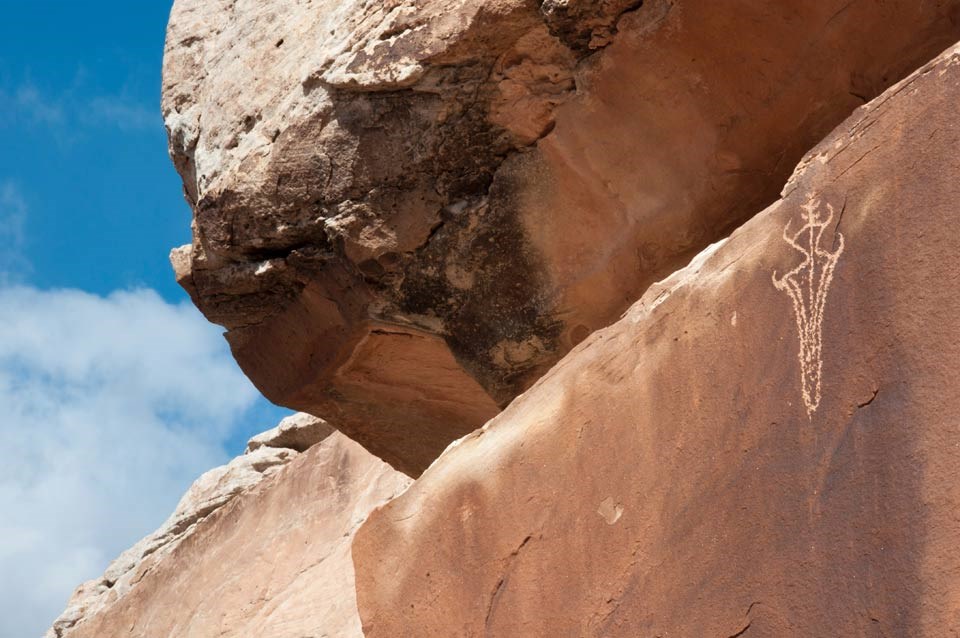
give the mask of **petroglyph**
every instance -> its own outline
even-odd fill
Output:
[[[810,418],[816,410],[821,400],[822,347],[822,325],[826,299],[837,262],[844,249],[844,237],[838,232],[834,233],[834,241],[829,250],[821,245],[824,233],[834,220],[834,207],[826,203],[826,218],[820,213],[820,199],[812,199],[802,207],[804,224],[798,231],[791,231],[791,219],[783,229],[783,239],[804,257],[803,262],[779,278],[774,270],[772,280],[777,289],[787,293],[792,301],[799,339],[799,358],[801,374],[802,397]]]

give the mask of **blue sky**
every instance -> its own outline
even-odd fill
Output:
[[[3,1],[4,19],[0,23],[0,177],[18,186],[31,212],[23,243],[33,268],[27,280],[40,287],[77,287],[100,294],[120,288],[147,284],[171,302],[183,299],[170,275],[165,255],[171,246],[189,242],[189,211],[180,194],[180,183],[167,157],[165,137],[159,109],[160,66],[169,0],[77,2],[32,0],[28,2]]]
[[[19,254],[0,258],[0,264],[19,281],[44,289],[71,287],[102,295],[121,289],[148,287],[173,304],[188,299],[173,278],[167,257],[171,248],[190,241],[190,211],[181,194],[181,183],[167,155],[166,138],[158,105],[164,33],[171,0],[74,2],[66,0],[3,0],[4,19],[0,24],[0,188],[24,210],[18,228]],[[230,445],[235,452],[249,436],[287,413],[261,401],[249,424],[241,424]]]
[[[62,609],[74,585],[99,575],[110,559],[160,524],[196,475],[240,452],[248,436],[273,426],[287,411],[271,406],[254,391],[233,362],[217,327],[206,324],[174,281],[166,256],[171,248],[189,241],[190,212],[182,197],[180,181],[169,161],[158,101],[163,41],[171,0],[102,1],[0,0],[0,205],[0,444],[14,461],[0,472],[0,626],[0,638],[39,636]]]

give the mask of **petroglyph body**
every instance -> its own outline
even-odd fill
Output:
[[[839,232],[835,232],[833,245],[829,250],[822,246],[823,234],[834,218],[834,207],[826,203],[826,216],[821,216],[819,199],[812,199],[802,207],[804,224],[798,231],[791,231],[791,221],[783,229],[783,239],[803,256],[803,261],[796,267],[778,278],[775,271],[771,277],[776,288],[788,294],[792,302],[797,328],[800,347],[798,356],[800,364],[802,397],[809,417],[815,412],[821,400],[822,370],[822,326],[825,304],[836,265],[844,249],[844,238]]]

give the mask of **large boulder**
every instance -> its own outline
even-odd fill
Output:
[[[957,473],[960,438],[960,234],[955,230],[960,204],[960,44],[856,112],[804,158],[776,203],[647,293],[614,325],[591,336],[488,425],[451,446],[406,492],[369,518],[353,542],[359,604],[366,638],[405,636],[574,636],[585,637],[690,636],[802,637],[819,636],[951,636],[960,633],[960,484]]]
[[[186,492],[176,511],[162,527],[116,559],[102,578],[81,585],[64,613],[47,634],[48,638],[100,638],[123,635],[132,638],[182,637],[187,638],[268,636],[272,638],[363,637],[356,607],[350,545],[355,530],[371,510],[401,492],[411,481],[339,433],[329,433],[303,452],[264,443],[270,436],[255,437],[260,444],[225,466],[207,472]]]
[[[208,318],[223,325],[238,363],[264,393],[277,403],[320,415],[399,469],[417,475],[454,439],[484,423],[596,328],[608,325],[649,286],[774,199],[793,164],[850,111],[960,37],[959,1],[749,0],[732,4],[707,0],[441,0],[429,2],[353,0],[176,0],[171,15],[164,62],[163,107],[173,158],[194,211],[193,242],[171,254],[179,280]]]

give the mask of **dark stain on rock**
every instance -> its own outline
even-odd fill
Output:
[[[551,33],[581,57],[585,56],[608,45],[617,33],[616,23],[623,14],[640,8],[643,4],[643,0],[586,0],[572,4],[562,0],[542,0],[540,7],[540,12]]]
[[[410,263],[399,291],[398,305],[403,312],[417,314],[435,314],[444,321],[447,341],[457,359],[499,403],[505,404],[526,387],[531,370],[537,369],[544,354],[556,352],[562,324],[551,318],[550,300],[545,297],[546,279],[545,269],[527,239],[518,215],[514,193],[522,189],[514,179],[501,172],[493,182],[486,197],[478,200],[473,208],[457,213],[445,212],[445,224]],[[523,350],[519,360],[510,361],[497,353],[504,348],[517,347]],[[451,273],[469,273],[469,282],[458,282]]]

